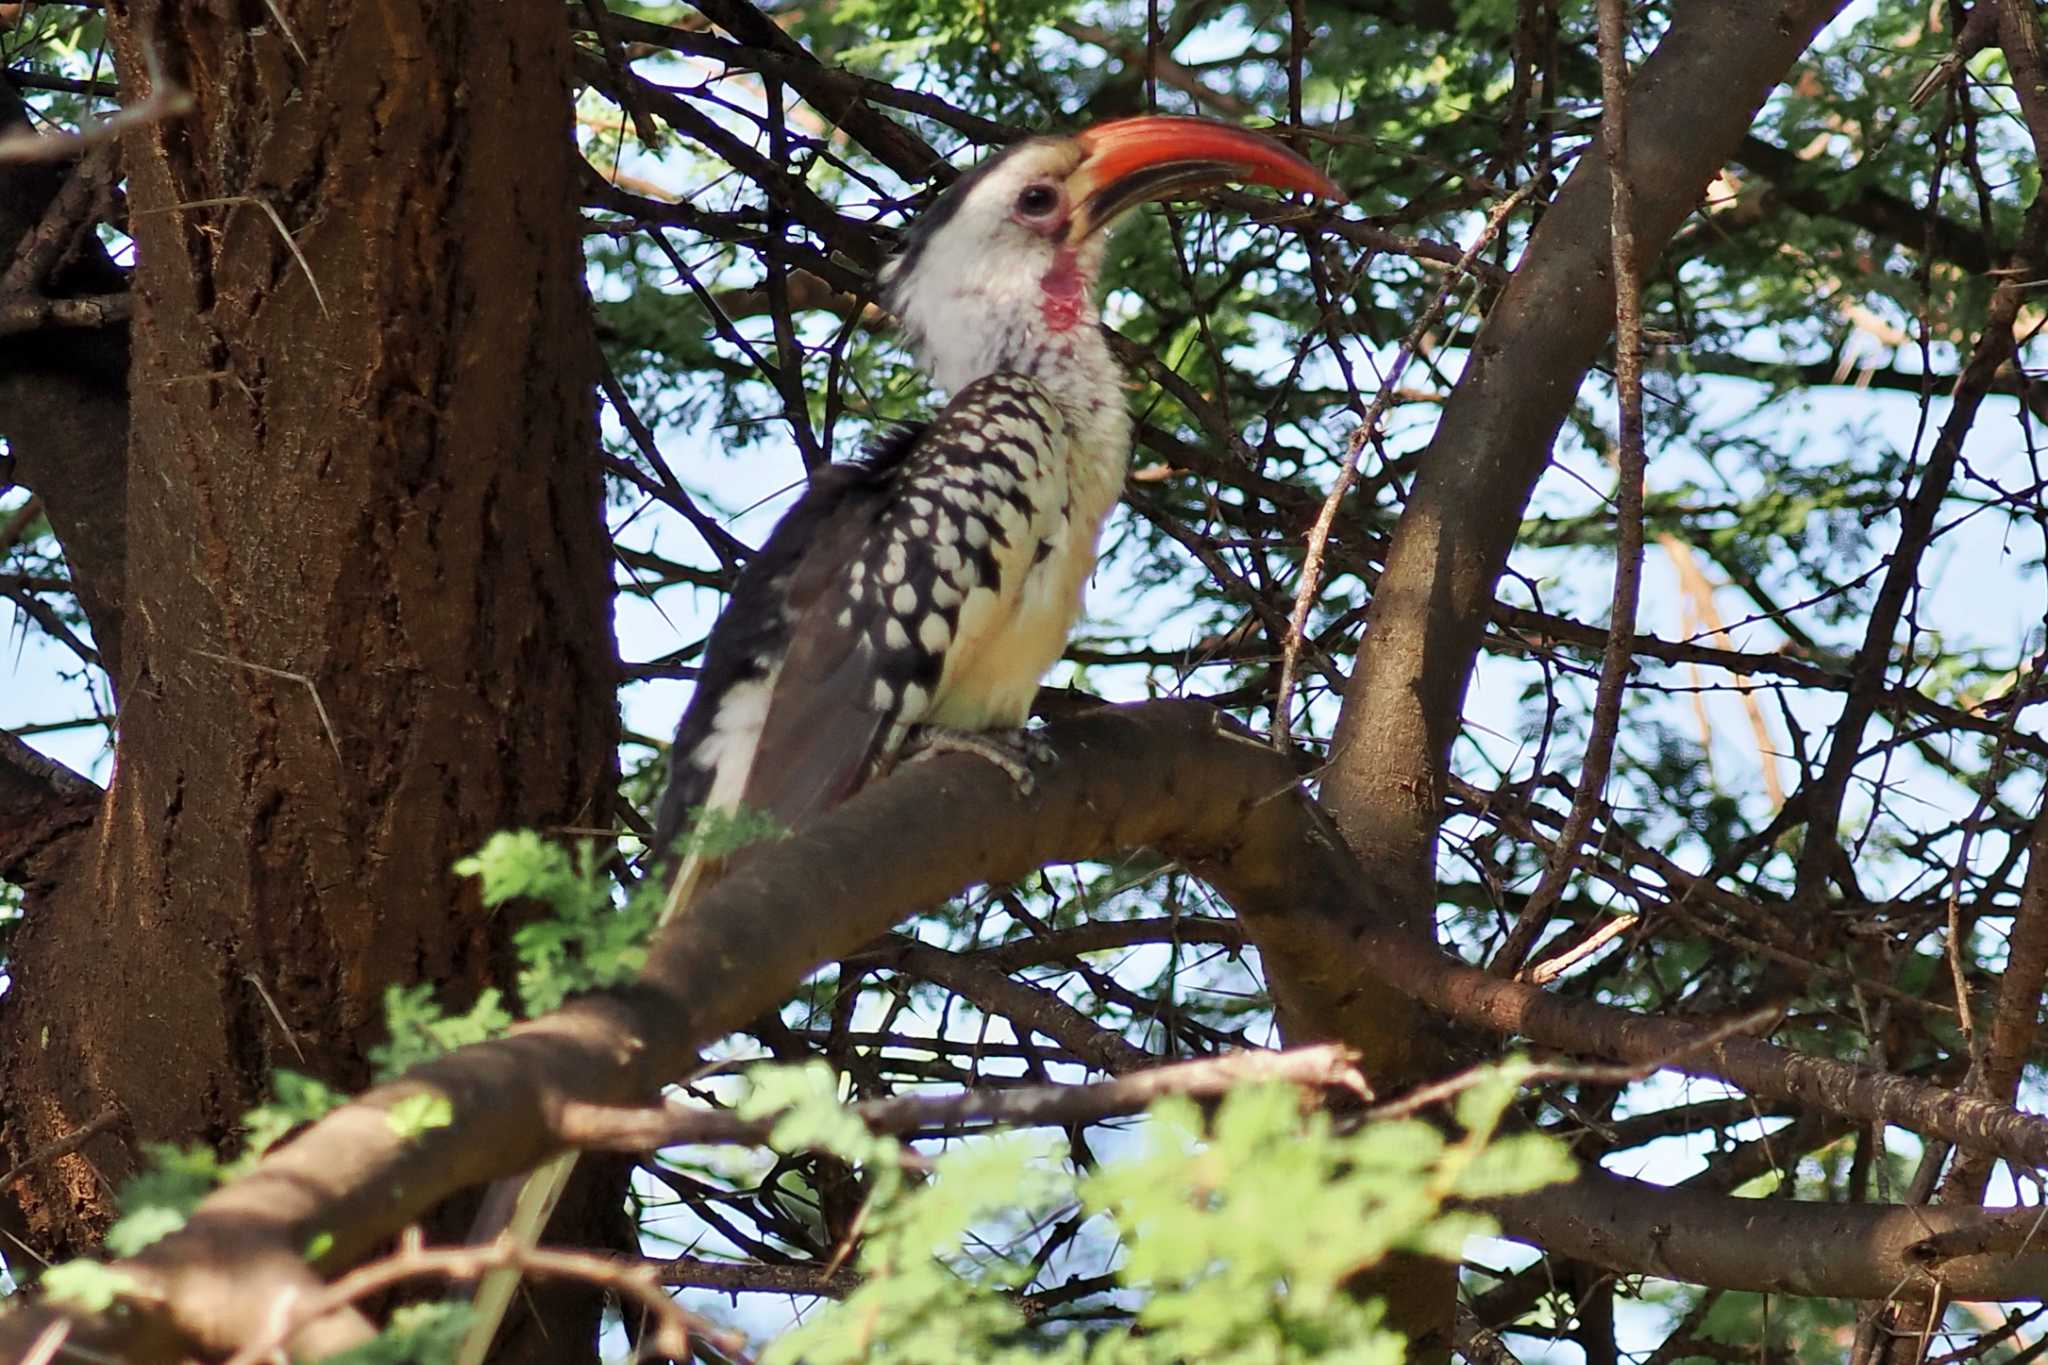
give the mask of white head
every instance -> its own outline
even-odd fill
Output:
[[[1145,116],[1103,123],[1073,136],[1040,137],[1016,144],[961,176],[909,231],[903,251],[883,271],[884,296],[928,373],[949,392],[999,370],[1115,385],[1117,371],[1098,333],[1095,292],[1109,228],[1142,203],[1238,180],[1344,198],[1334,183],[1293,152],[1259,134],[1202,119]]]

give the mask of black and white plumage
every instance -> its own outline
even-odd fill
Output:
[[[1120,370],[1101,335],[1093,295],[1110,225],[1140,203],[1231,180],[1250,180],[1340,197],[1326,178],[1274,141],[1207,120],[1147,117],[1110,122],[1078,135],[1023,141],[962,176],[914,227],[883,277],[885,297],[926,370],[953,398],[931,422],[884,440],[859,461],[823,468],[745,570],[709,641],[696,692],[678,728],[656,834],[662,848],[698,810],[746,809],[793,829],[849,795],[921,725],[960,731],[1013,730],[1025,724],[1032,699],[1078,616],[1103,524],[1122,487],[1132,436]],[[704,866],[687,857],[675,877],[668,910],[687,904]]]
[[[1056,545],[1092,534],[1070,523],[1068,498],[1041,492],[1064,479],[1065,424],[1049,395],[1028,376],[1002,372],[972,383],[931,422],[897,432],[857,461],[824,468],[746,570],[708,645],[697,696],[679,726],[659,827],[676,830],[694,809],[745,805],[793,826],[847,795],[878,757],[897,751],[910,727],[926,723],[972,729],[1023,723],[1047,642],[1005,631]],[[972,661],[1021,651],[1035,657],[976,670]],[[1049,597],[1079,599],[1052,583]]]

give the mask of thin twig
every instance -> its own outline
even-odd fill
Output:
[[[196,106],[189,93],[165,79],[154,45],[147,34],[136,35],[150,91],[147,97],[80,131],[40,133],[24,130],[0,136],[0,164],[67,159],[98,143],[107,141],[131,128],[186,114]]]
[[[40,1334],[28,1354],[23,1359],[20,1365],[48,1365],[56,1359],[58,1352],[62,1350],[71,1330],[71,1321],[67,1318],[59,1318]]]
[[[1307,540],[1300,579],[1284,636],[1283,652],[1273,708],[1272,743],[1284,752],[1292,743],[1290,709],[1309,614],[1321,586],[1322,564],[1339,507],[1356,479],[1364,451],[1376,438],[1380,421],[1399,393],[1401,376],[1447,308],[1457,283],[1468,276],[1480,252],[1491,242],[1513,210],[1538,189],[1541,182],[1530,179],[1491,208],[1485,224],[1445,276],[1434,297],[1403,338],[1396,357],[1360,423],[1347,442],[1347,456],[1323,502]]]
[[[1459,1353],[1475,1365],[1522,1365],[1500,1335],[1481,1321],[1469,1306],[1461,1302],[1456,1305],[1453,1329],[1453,1339]]]
[[[322,317],[332,318],[325,301],[323,292],[306,259],[283,220],[266,198],[250,194],[209,197],[183,201],[159,208],[142,210],[142,214],[164,213],[205,207],[229,207],[247,204],[259,208],[270,221],[308,282]]]
[[[306,1065],[306,1057],[286,1019],[261,980],[252,972],[243,972],[243,979],[253,988],[279,1028],[301,1065]]]
[[[225,1365],[266,1365],[300,1329],[330,1313],[413,1278],[472,1280],[488,1270],[510,1267],[537,1278],[582,1280],[637,1302],[656,1325],[649,1344],[658,1355],[683,1360],[692,1359],[691,1337],[701,1338],[735,1361],[743,1361],[744,1337],[685,1311],[662,1289],[655,1266],[645,1262],[553,1248],[523,1248],[503,1240],[484,1246],[425,1248],[404,1240],[396,1252],[361,1266],[320,1291],[289,1304],[266,1333],[239,1349]]]
[[[583,0],[583,8],[607,62],[621,77],[621,101],[632,121],[636,136],[642,145],[652,150],[660,145],[660,133],[651,116],[638,100],[627,97],[623,92],[629,84],[625,79],[627,72],[627,60],[614,27],[609,21],[609,8],[602,0]]]
[[[1646,467],[1642,405],[1642,319],[1631,176],[1627,155],[1627,0],[1599,0],[1599,32],[1603,101],[1599,140],[1609,173],[1611,270],[1615,291],[1616,392],[1619,405],[1616,502],[1617,546],[1611,615],[1586,751],[1567,824],[1558,839],[1557,852],[1492,963],[1492,970],[1510,975],[1518,971],[1547,923],[1548,913],[1570,881],[1611,769],[1627,678],[1633,664],[1633,640],[1640,587],[1644,545],[1643,496]]]
[[[10,298],[0,297],[0,337],[54,327],[77,329],[95,329],[126,321],[133,313],[133,296],[125,292],[100,295],[51,298],[28,294]]]
[[[1634,927],[1641,920],[1637,914],[1624,914],[1603,920],[1593,931],[1578,943],[1518,973],[1518,978],[1540,986],[1558,978],[1617,936]]]
[[[1657,1071],[1717,1047],[1731,1039],[1767,1031],[1784,1017],[1784,1007],[1772,1005],[1745,1013],[1660,1054],[1644,1060],[1624,1064],[1528,1063],[1507,1069],[1517,1084],[1558,1081],[1621,1086],[1645,1079]],[[1486,1062],[1410,1092],[1398,1100],[1374,1106],[1359,1117],[1362,1123],[1407,1117],[1501,1075],[1502,1066]]]
[[[313,678],[307,674],[290,671],[192,646],[192,652],[208,659],[301,684],[308,690],[324,732],[337,759],[342,759],[337,734],[325,707]]]
[[[109,1105],[80,1128],[31,1152],[20,1161],[0,1175],[0,1189],[4,1189],[32,1168],[76,1151],[93,1138],[104,1132],[120,1121],[124,1111],[117,1105]]]
[[[277,0],[264,0],[265,7],[277,25],[280,32],[303,68],[311,64],[307,53],[282,8]]]

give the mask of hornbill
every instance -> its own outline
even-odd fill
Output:
[[[1103,340],[1094,294],[1110,227],[1141,204],[1237,181],[1344,199],[1336,184],[1294,152],[1259,134],[1193,117],[1139,116],[1019,142],[960,176],[915,223],[881,276],[882,294],[928,375],[953,397],[932,420],[879,441],[862,459],[823,468],[745,568],[709,638],[697,686],[678,728],[652,846],[658,859],[689,820],[702,812],[744,810],[797,829],[899,756],[914,731],[973,748],[969,735],[1021,729],[1042,677],[1059,655],[1079,612],[1104,522],[1123,486],[1133,433],[1120,368]],[[560,1159],[522,1190],[512,1235],[531,1242],[567,1169]],[[686,906],[708,868],[705,858],[687,853],[673,874],[663,918]],[[486,1284],[467,1358],[478,1360],[502,1310]]]
[[[677,730],[653,845],[659,857],[695,811],[745,809],[791,829],[843,799],[921,729],[955,745],[962,734],[1021,729],[1041,679],[1063,650],[1095,561],[1101,528],[1123,485],[1133,434],[1122,378],[1099,327],[1094,291],[1110,227],[1141,203],[1237,180],[1343,198],[1329,178],[1269,137],[1201,119],[1144,115],[1018,143],[963,175],[917,221],[881,277],[883,296],[930,378],[954,396],[934,419],[875,444],[864,459],[823,468],[749,564],[710,636],[696,691]],[[705,865],[689,857],[672,882],[668,911],[684,906]]]

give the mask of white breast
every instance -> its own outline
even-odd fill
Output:
[[[1120,491],[1128,453],[1129,422],[1119,391],[1089,395],[1078,411],[1071,402],[1047,403],[1052,432],[1034,482],[1033,511],[1006,519],[998,560],[1001,581],[995,589],[978,589],[968,595],[927,718],[930,723],[965,729],[1018,728],[1028,719],[1031,703],[1045,674],[1058,659],[1081,612],[1103,525]]]

